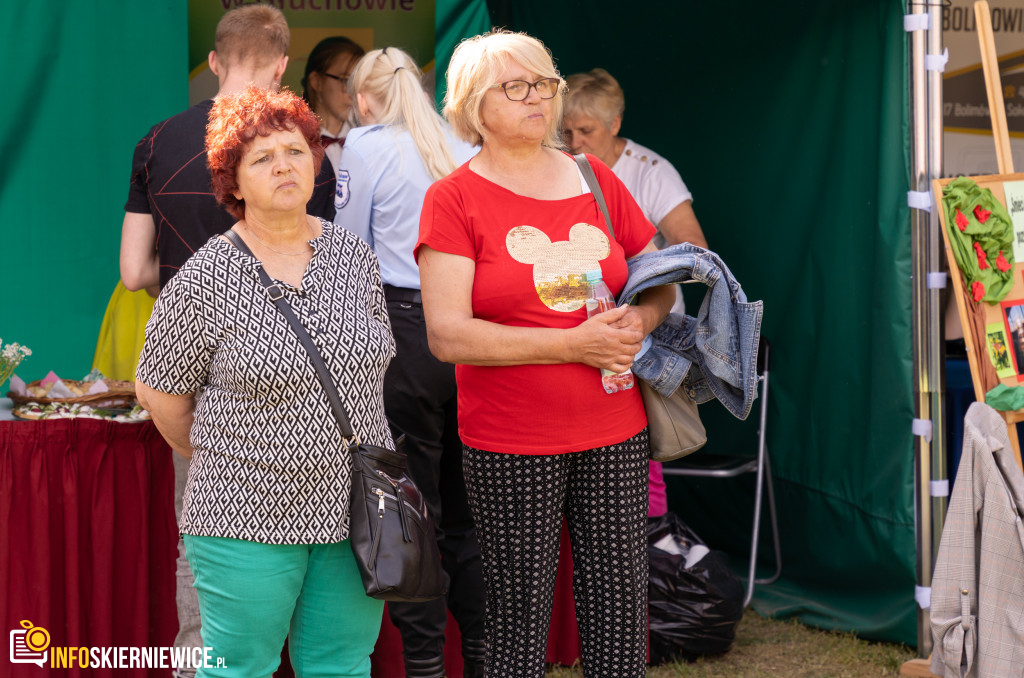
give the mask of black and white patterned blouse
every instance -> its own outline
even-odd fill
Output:
[[[147,328],[136,378],[156,390],[177,395],[199,392],[190,439],[194,449],[185,493],[180,531],[189,535],[228,537],[275,544],[332,543],[348,538],[351,459],[342,449],[340,432],[311,361],[287,321],[269,299],[257,276],[259,262],[216,236],[191,257],[160,294]],[[389,447],[393,445],[384,414],[382,395],[383,374],[395,351],[375,255],[359,236],[322,220],[323,234],[310,242],[315,251],[299,290],[281,282],[287,299],[326,361],[357,436],[364,442]]]

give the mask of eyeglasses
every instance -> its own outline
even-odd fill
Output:
[[[502,88],[507,98],[512,101],[524,101],[529,95],[531,87],[536,90],[541,99],[552,99],[557,93],[562,81],[558,78],[553,77],[551,78],[544,78],[532,83],[522,80],[512,80],[502,83],[492,85],[490,88]]]
[[[320,72],[324,76],[336,80],[343,86],[348,82],[349,78],[347,77],[343,77],[329,73],[325,72]]]

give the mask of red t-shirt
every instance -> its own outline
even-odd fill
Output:
[[[556,328],[573,328],[587,319],[585,271],[600,267],[607,286],[617,296],[628,278],[627,260],[646,246],[656,232],[621,181],[597,158],[588,156],[601,186],[614,227],[615,238],[611,238],[594,197],[589,193],[561,200],[540,200],[518,195],[469,170],[469,162],[430,187],[425,197],[416,252],[424,244],[438,251],[467,257],[476,261],[472,295],[474,317],[510,326]],[[638,387],[614,394],[605,394],[598,369],[580,363],[547,365],[484,366],[456,365],[460,435],[465,444],[485,451],[529,454],[568,453],[619,443],[637,434],[647,423]]]

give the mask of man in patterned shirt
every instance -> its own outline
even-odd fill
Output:
[[[213,194],[204,145],[207,121],[214,100],[208,99],[154,126],[135,148],[131,180],[122,229],[120,268],[122,282],[130,290],[162,288],[193,253],[212,237],[229,229],[236,221],[218,203]],[[208,56],[211,71],[219,78],[218,97],[243,90],[250,81],[264,88],[278,88],[288,62],[289,27],[279,9],[264,5],[249,5],[227,12],[217,25],[215,48]],[[177,579],[178,632],[175,647],[201,647],[198,601],[183,544],[180,540]],[[333,220],[334,171],[329,162],[324,162],[307,209],[310,214]],[[175,453],[175,512],[180,520],[183,494],[189,461]],[[187,676],[192,674],[179,671],[176,675]]]

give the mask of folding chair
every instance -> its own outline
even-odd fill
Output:
[[[748,606],[752,598],[755,584],[770,584],[778,579],[782,569],[781,552],[772,478],[766,440],[767,404],[770,346],[768,341],[762,336],[759,342],[757,368],[760,387],[760,415],[757,454],[756,458],[711,457],[698,455],[667,464],[663,468],[664,475],[712,478],[732,478],[748,473],[756,473],[756,485],[753,515],[753,525],[750,551],[747,589],[744,606]],[[776,569],[771,577],[759,579],[755,578],[757,559],[763,490],[766,490],[775,557]]]

